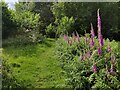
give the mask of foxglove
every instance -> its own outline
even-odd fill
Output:
[[[77,39],[80,44],[80,38],[78,32],[77,34]]]
[[[100,45],[98,45],[98,55],[101,55],[102,54]]]
[[[86,60],[86,53],[84,52],[83,60]]]
[[[91,37],[94,37],[95,35],[92,23],[91,24]]]
[[[111,52],[110,42],[108,42],[108,52]]]
[[[93,47],[94,45],[94,38],[92,36],[90,39],[90,46]]]
[[[90,56],[90,51],[88,51],[87,54],[88,59],[89,59],[91,55]]]
[[[71,45],[72,43],[71,39],[69,37],[68,39],[68,44]]]
[[[94,73],[97,73],[96,65],[97,64],[93,63],[93,69]]]
[[[103,38],[101,33],[99,33],[98,36],[98,38],[100,46],[103,46],[104,45]]]
[[[115,58],[116,60],[115,55],[112,54],[111,57],[111,64],[115,64]]]
[[[67,39],[67,37],[64,33],[64,41],[68,40]]]
[[[106,65],[106,70],[107,78],[110,79],[110,72],[109,72],[107,64]]]
[[[80,55],[79,59],[82,60],[82,53],[80,53]]]
[[[99,8],[97,12],[98,22],[98,34],[101,34],[101,21],[99,13]]]

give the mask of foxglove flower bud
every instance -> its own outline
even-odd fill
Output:
[[[80,43],[80,38],[78,32],[77,34],[77,38],[79,43]]]
[[[98,55],[101,55],[102,53],[100,45],[98,45]]]
[[[94,73],[97,73],[96,65],[97,64],[93,63],[93,69]]]
[[[103,38],[101,33],[99,33],[98,38],[100,46],[103,46],[104,45]]]
[[[80,53],[80,55],[79,59],[82,60],[82,53]]]
[[[98,22],[98,33],[101,33],[101,21],[99,13],[99,8],[97,12]]]
[[[91,55],[90,56],[90,51],[87,52],[88,59],[89,59]]]
[[[67,37],[64,33],[64,41],[68,40],[67,39]]]
[[[95,35],[92,23],[91,24],[91,37],[94,37]]]
[[[108,44],[108,52],[111,52],[110,41]]]
[[[107,78],[110,79],[110,72],[109,72],[107,64],[106,65],[106,70]]]
[[[90,46],[93,47],[94,45],[94,38],[92,36],[90,39]]]

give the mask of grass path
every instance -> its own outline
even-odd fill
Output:
[[[64,81],[64,77],[61,73],[62,70],[61,69],[59,66],[59,61],[55,59],[54,54],[55,40],[53,39],[47,39],[46,43],[40,44],[29,45],[23,46],[14,46],[12,45],[4,48],[3,53],[4,57],[8,59],[8,64],[11,66],[13,71],[12,72],[14,77],[19,81],[23,82],[25,87],[43,88],[48,88],[55,87],[59,88],[60,87],[64,87],[65,83]]]

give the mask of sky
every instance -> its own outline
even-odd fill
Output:
[[[14,4],[19,1],[17,0],[4,0],[8,5],[9,8],[14,9],[15,8]]]

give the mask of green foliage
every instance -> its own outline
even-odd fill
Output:
[[[4,68],[7,68],[8,66],[8,69],[6,69],[6,74],[10,74],[8,73],[11,72],[12,72],[12,75],[10,76],[14,77],[14,80],[10,80],[10,83],[6,76],[5,78],[3,79],[7,81],[3,84],[3,86],[7,85],[10,87],[14,81],[15,82],[16,82],[18,86],[19,87],[15,87],[15,86],[13,87],[18,89],[31,88],[60,88],[65,87],[65,83],[64,80],[65,78],[62,74],[61,76],[61,71],[62,71],[60,67],[58,67],[59,62],[54,56],[55,42],[57,40],[48,38],[42,43],[40,44],[37,43],[35,44],[28,43],[27,45],[23,44],[25,45],[18,44],[14,45],[13,43],[9,44],[10,42],[10,40],[9,40],[5,42],[8,42],[8,46],[4,47],[2,54],[6,63],[5,65],[3,61]],[[11,41],[15,43],[16,40],[14,40],[12,39]],[[9,72],[7,70],[9,69]],[[16,39],[18,38],[13,38]],[[6,87],[5,90],[7,89]],[[4,73],[3,75],[5,75]],[[13,88],[12,86],[11,88]]]
[[[8,63],[8,59],[6,57],[0,56],[0,57],[2,60],[2,89],[15,88],[21,88],[19,87],[23,88],[24,86],[22,82],[20,80],[19,83],[13,75],[11,67]],[[2,50],[2,49],[1,48],[1,50]]]
[[[55,37],[55,34],[56,30],[55,26],[54,26],[51,24],[46,27],[46,32],[47,36],[51,37]]]
[[[71,17],[72,17],[76,20],[75,21],[74,31],[77,30],[77,32],[83,35],[84,34],[84,30],[87,30],[85,31],[89,32],[89,29],[90,25],[88,25],[92,22],[95,25],[96,25],[96,13],[93,13],[99,8],[100,8],[102,20],[102,24],[103,34],[105,38],[109,38],[108,37],[111,39],[119,40],[119,35],[120,29],[119,25],[120,26],[118,22],[119,20],[119,8],[120,10],[119,6],[120,6],[119,4],[120,2],[106,2],[102,3],[98,2],[90,2],[92,3],[86,2],[77,2],[79,3],[73,2],[57,2],[59,3],[54,3],[52,7],[52,11],[57,21],[61,20],[62,17],[66,16],[70,18]],[[94,26],[95,31],[97,34],[97,27],[98,26]]]
[[[58,25],[56,33],[58,35],[65,34],[69,33],[70,35],[73,31],[71,30],[73,30],[73,26],[75,21],[74,21],[73,17],[69,18],[66,16],[64,16],[58,23]]]
[[[29,35],[29,38],[30,36],[33,41],[34,42],[35,42],[39,35],[39,29],[40,21],[39,23],[40,18],[39,14],[35,14],[29,11],[24,11],[26,12],[17,13],[15,10],[12,14],[14,22],[16,22],[20,31],[21,32]]]
[[[110,74],[110,81],[107,77],[106,71],[105,69],[107,64],[110,69],[111,63],[111,59],[110,61],[111,54],[107,52],[108,44],[108,40],[104,40],[104,46],[102,49],[102,55],[100,56],[99,57],[97,49],[98,45],[98,41],[96,37],[95,38],[95,42],[94,49],[90,48],[90,38],[87,43],[86,45],[85,41],[85,37],[80,37],[80,44],[77,40],[77,38],[75,42],[73,37],[68,37],[68,35],[66,40],[62,37],[57,41],[56,48],[56,55],[58,59],[59,57],[60,63],[61,69],[62,67],[65,72],[65,75],[67,75],[67,85],[71,85],[72,88],[77,88],[88,89],[93,88],[106,89],[110,88],[111,89],[115,89],[120,87],[119,84],[120,79],[119,78],[120,73],[118,70],[117,65],[120,59],[120,55],[118,54],[119,52],[117,51],[118,47],[117,42],[113,41],[110,42],[112,52],[110,52],[116,56],[116,63],[115,70],[117,74],[118,75],[114,76]],[[97,73],[94,73],[93,68],[93,62],[95,62],[96,63]],[[85,60],[84,57],[84,56],[89,50],[90,52],[90,57],[89,59],[87,55]],[[68,42],[69,38],[72,42],[70,45]],[[80,54],[82,54],[83,59],[80,59]],[[88,37],[89,39],[89,34]],[[111,83],[113,84],[110,84]]]
[[[9,9],[8,8],[7,4],[5,2],[1,1],[0,4],[0,5],[2,8],[2,38],[4,39],[10,37],[8,36],[12,36],[12,34],[17,32],[16,28],[16,24],[17,23],[13,22],[11,14],[13,12]]]

